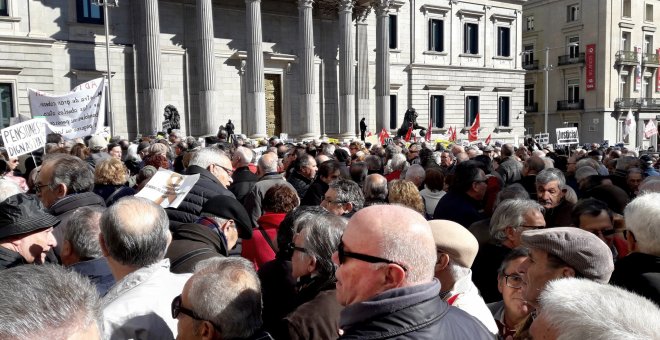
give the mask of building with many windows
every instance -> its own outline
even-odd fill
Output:
[[[415,108],[420,126],[433,125],[433,133],[444,133],[452,125],[460,130],[470,126],[479,112],[481,123],[481,139],[492,133],[492,139],[513,142],[524,135],[524,103],[526,92],[521,52],[522,27],[529,24],[522,14],[523,0],[490,1],[426,0],[142,0],[120,1],[118,7],[108,7],[110,73],[112,84],[112,114],[108,118],[116,134],[132,136],[161,129],[164,106],[175,105],[181,115],[181,124],[186,133],[196,135],[215,133],[218,126],[231,119],[237,131],[255,137],[287,133],[291,137],[312,138],[324,135],[342,138],[355,137],[359,119],[365,117],[370,131],[399,128],[407,109]],[[6,126],[13,115],[30,115],[26,88],[33,88],[48,92],[63,93],[85,81],[107,75],[103,7],[96,6],[92,0],[39,1],[35,0],[0,0],[0,89],[2,124]]]
[[[543,132],[546,100],[548,108],[548,125],[551,141],[555,140],[555,129],[559,127],[578,127],[581,142],[599,143],[607,139],[611,145],[617,142],[623,142],[632,147],[648,148],[657,144],[657,135],[649,138],[644,136],[644,126],[650,122],[657,125],[656,116],[660,114],[660,94],[659,51],[660,39],[654,39],[660,18],[660,0],[615,0],[597,1],[575,0],[530,0],[523,7],[524,27],[522,32],[523,66],[526,70],[524,103],[526,112],[525,128],[531,134]],[[625,120],[629,110],[633,113],[636,121],[636,131],[629,135],[624,134]]]

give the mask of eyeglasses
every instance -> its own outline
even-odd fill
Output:
[[[594,235],[599,236],[601,235],[605,237],[611,236],[615,234],[616,232],[617,231],[613,228],[609,228],[611,229],[604,229],[591,231]]]
[[[538,229],[542,229],[546,227],[545,225],[521,225],[520,228],[530,229],[534,230]]]
[[[209,321],[199,317],[195,312],[182,306],[182,299],[181,295],[177,295],[172,301],[171,306],[171,313],[173,319],[177,319],[178,315],[182,313],[196,320],[203,321]],[[220,332],[220,327],[212,323],[211,324]]]
[[[299,251],[304,253],[308,253],[307,252],[306,248],[296,246],[294,242],[291,242],[286,245],[291,254],[292,253],[295,251]]]
[[[223,166],[216,163],[213,163],[214,165],[219,167],[223,169],[229,176],[233,176],[231,175],[235,172],[234,171],[233,169],[229,169],[224,167]]]
[[[44,187],[48,187],[50,185],[46,184],[44,185],[36,184],[35,183],[35,188],[34,188],[36,193],[40,193],[42,188]]]
[[[405,271],[407,272],[407,267],[397,262],[390,260],[374,256],[363,254],[345,251],[343,241],[340,241],[337,252],[338,254],[339,263],[343,265],[347,258],[351,258],[359,260],[370,263],[380,263],[395,264],[401,267]]]
[[[504,276],[506,285],[511,288],[517,289],[522,287],[523,281],[521,276],[517,274],[511,274],[507,275],[505,274]]]
[[[340,201],[333,201],[329,199],[325,196],[323,194],[322,199],[322,201],[326,201],[328,203],[343,204],[348,202]]]

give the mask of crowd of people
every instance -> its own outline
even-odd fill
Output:
[[[217,136],[196,139],[173,130],[168,134],[129,140],[94,136],[70,141],[51,133],[42,151],[16,158],[2,151],[0,193],[0,339],[606,339],[660,339],[660,161],[652,154],[639,155],[623,147],[594,146],[560,151],[529,140],[520,145],[449,145],[405,142],[396,138],[385,146],[359,142],[252,140],[220,131]],[[160,168],[199,178],[176,208],[162,208],[158,201],[136,196]]]

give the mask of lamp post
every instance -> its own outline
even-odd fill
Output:
[[[95,5],[104,7],[103,8],[105,39],[106,58],[107,72],[107,109],[109,121],[108,123],[110,130],[110,135],[112,136],[114,132],[114,116],[112,108],[112,76],[110,63],[109,46],[109,26],[108,7],[118,7],[118,0],[94,0]]]

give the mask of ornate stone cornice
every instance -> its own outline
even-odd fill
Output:
[[[373,5],[375,9],[377,17],[378,16],[388,16],[389,14],[390,4],[391,0],[374,0]]]

